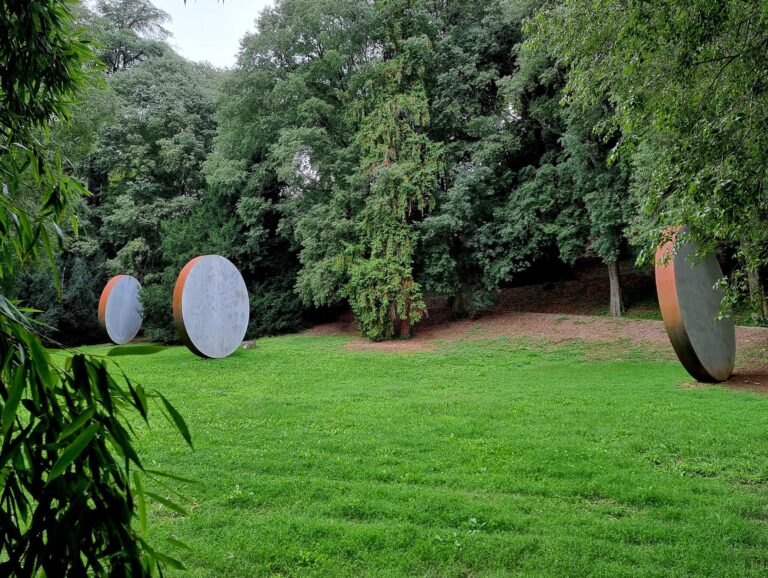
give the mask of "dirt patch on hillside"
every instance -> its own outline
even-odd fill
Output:
[[[661,321],[635,320],[599,316],[508,311],[489,313],[478,318],[449,322],[438,322],[427,320],[419,326],[414,338],[376,343],[361,337],[350,315],[332,323],[318,326],[305,332],[311,335],[348,335],[354,338],[348,345],[349,349],[378,351],[409,352],[434,351],[439,344],[460,340],[526,337],[545,340],[552,343],[560,343],[575,340],[590,342],[623,342],[653,350],[664,358],[674,359],[675,355]],[[768,354],[768,328],[738,327],[736,331],[739,354],[739,369],[753,368],[759,370]]]
[[[474,319],[451,321],[446,307],[430,306],[429,316],[417,327],[416,335],[410,339],[374,343],[360,336],[352,316],[347,314],[335,322],[314,327],[305,333],[312,335],[347,335],[353,337],[347,348],[360,351],[383,351],[396,353],[427,352],[436,350],[440,345],[460,340],[492,339],[502,337],[535,339],[557,344],[575,340],[590,343],[614,344],[620,349],[610,348],[618,355],[628,346],[639,348],[662,359],[677,359],[661,321],[614,318],[595,314],[603,311],[607,302],[607,285],[604,292],[599,271],[595,270],[574,280],[558,283],[506,289],[495,306]],[[768,328],[740,327],[736,329],[737,345],[737,363],[734,375],[728,383],[729,387],[768,393]],[[647,300],[649,285],[654,282],[645,275],[625,276],[625,295],[635,296],[634,312],[638,307],[655,308],[655,304]]]
[[[494,312],[519,311],[525,312],[580,315],[600,315],[608,312],[609,292],[607,269],[601,265],[586,265],[579,268],[574,278],[552,282],[508,288],[501,291],[495,304],[489,311]],[[622,287],[625,305],[634,314],[658,311],[654,278],[651,270],[645,271],[637,269],[623,262],[621,268]]]

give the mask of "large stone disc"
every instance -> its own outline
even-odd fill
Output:
[[[139,295],[140,291],[140,285],[137,279],[128,275],[118,275],[109,280],[102,293],[99,301],[98,312],[99,324],[112,342],[119,345],[128,343],[136,337],[142,325],[142,315]]]
[[[712,253],[701,260],[690,257],[696,253],[695,242],[688,242],[678,247],[677,254],[672,255],[674,244],[673,239],[658,248],[656,255],[656,283],[659,302],[666,330],[679,359],[688,372],[696,379],[703,382],[719,382],[727,380],[731,375],[734,367],[736,351],[735,328],[732,317],[717,320],[723,297],[722,291],[714,286],[724,276],[717,260]]]
[[[239,270],[227,259],[216,254],[194,258],[182,269],[175,286],[173,298],[173,310],[176,327],[183,342],[197,355],[208,358],[223,358],[233,353],[242,342],[247,330],[249,318],[249,302],[247,289]]]

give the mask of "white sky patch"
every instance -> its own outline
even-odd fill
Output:
[[[168,41],[179,54],[192,61],[207,61],[218,67],[231,67],[235,65],[240,39],[248,32],[255,31],[255,20],[264,8],[273,4],[270,0],[187,0],[186,6],[183,0],[152,0],[155,5],[171,15],[173,21],[164,25],[173,35]]]
[[[296,178],[295,182],[285,187],[282,192],[284,196],[295,199],[301,197],[307,188],[318,185],[320,178],[320,171],[312,164],[311,151],[308,147],[303,147],[294,154],[293,163]]]
[[[496,130],[502,131],[506,129],[506,127],[515,123],[522,119],[521,115],[515,110],[513,103],[509,102],[506,109],[503,113],[501,118],[497,121],[496,126]]]
[[[509,123],[517,122],[522,119],[521,115],[515,110],[513,103],[508,103],[505,120]]]
[[[307,148],[301,148],[294,156],[294,165],[298,176],[306,187],[318,183],[320,178],[319,170],[312,165],[311,156],[311,151]]]

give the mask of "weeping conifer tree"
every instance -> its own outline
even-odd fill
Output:
[[[362,161],[362,170],[367,177],[367,199],[357,223],[359,237],[348,249],[349,267],[348,298],[363,333],[373,340],[387,339],[396,336],[407,337],[426,311],[421,286],[413,279],[414,252],[417,240],[414,222],[422,218],[433,205],[442,163],[442,146],[431,141],[426,132],[429,125],[429,108],[425,83],[432,50],[432,40],[426,18],[421,18],[413,0],[384,0],[377,5],[384,29],[382,46],[383,58],[371,68],[366,86],[367,94],[360,112],[362,119],[356,140]]]

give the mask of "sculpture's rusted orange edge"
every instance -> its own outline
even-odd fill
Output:
[[[205,256],[198,256],[187,263],[181,271],[178,277],[174,288],[173,297],[173,314],[176,327],[179,336],[184,343],[192,352],[201,357],[207,357],[200,351],[196,347],[190,338],[187,332],[184,324],[182,306],[182,297],[185,283],[189,274],[195,266]]]
[[[655,279],[659,304],[665,328],[674,349],[680,361],[684,367],[696,380],[704,382],[715,383],[719,381],[707,372],[694,350],[683,321],[676,281],[674,257],[673,253],[677,234],[681,227],[677,227],[666,231],[672,235],[669,240],[657,248],[656,254]]]
[[[106,310],[109,298],[110,295],[115,285],[124,275],[118,275],[111,278],[105,286],[100,297],[98,307],[98,319],[101,330],[108,336],[109,336],[106,324]]]

